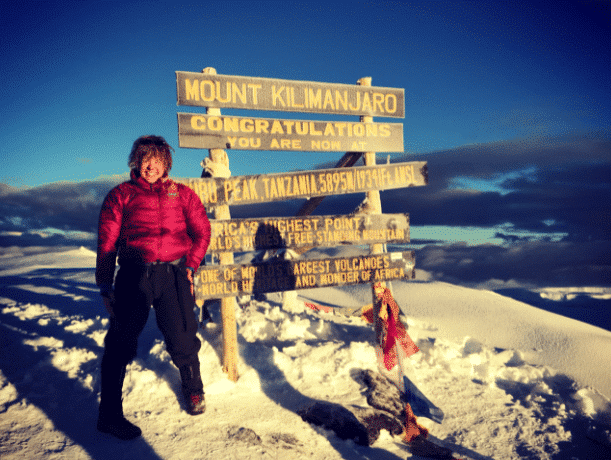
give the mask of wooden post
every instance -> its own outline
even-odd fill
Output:
[[[237,359],[237,329],[235,315],[235,310],[237,305],[235,297],[226,297],[221,299],[222,328],[223,336],[223,371],[227,373],[230,380],[234,382],[238,380]],[[228,167],[228,157],[225,150],[221,149],[209,149],[209,157],[213,163],[220,163]],[[230,219],[229,205],[221,205],[213,208],[213,214],[215,219]],[[234,257],[232,252],[218,254],[220,265],[229,265],[234,263]],[[220,108],[207,107],[206,112],[209,115],[221,116],[221,112]],[[217,71],[213,68],[209,67],[203,70],[203,74],[210,74],[215,75]]]
[[[366,204],[363,208],[362,211],[367,214],[381,214],[382,212],[380,194],[379,190],[371,190],[366,192]],[[363,156],[365,166],[372,166],[376,165],[376,152],[364,152]],[[375,243],[370,245],[370,254],[380,254],[384,252],[384,247],[383,243]],[[371,86],[372,78],[370,77],[365,77],[358,80],[358,84],[362,86]],[[363,123],[373,123],[373,116],[361,116],[359,120]],[[375,307],[377,296],[372,283],[372,299]]]

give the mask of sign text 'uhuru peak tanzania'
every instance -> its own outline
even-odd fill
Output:
[[[428,181],[427,162],[406,162],[372,166],[362,166],[347,168],[340,168],[246,176],[234,176],[227,178],[175,178],[177,182],[183,183],[195,191],[205,205],[217,206],[222,204],[239,205],[323,196],[357,193],[373,190],[384,190],[426,185]]]

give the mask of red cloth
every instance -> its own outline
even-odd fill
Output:
[[[379,283],[373,286],[377,296],[376,307],[379,313],[375,319],[373,304],[363,310],[362,318],[370,323],[375,323],[377,340],[382,352],[382,361],[388,371],[398,364],[397,349],[396,345],[402,350],[406,357],[412,356],[420,350],[408,334],[399,317],[400,308],[394,299],[389,289]],[[419,436],[426,438],[429,430],[418,424],[417,419],[409,403],[406,403],[406,417],[404,423],[404,441],[409,443]]]
[[[199,197],[187,186],[177,183],[166,177],[151,185],[132,171],[130,181],[122,183],[111,190],[104,200],[100,214],[98,230],[98,246],[96,270],[96,284],[108,286],[112,285],[117,255],[120,263],[124,261],[133,263],[170,262],[186,256],[186,266],[197,269],[204,257],[210,241],[210,224],[204,207]]]
[[[417,418],[413,412],[409,403],[406,403],[406,415],[404,431],[403,436],[405,442],[409,443],[419,436],[428,437],[429,432],[426,428],[418,424]]]
[[[307,302],[304,302],[305,306],[306,306],[311,309],[317,311],[322,311],[326,313],[329,313],[333,312],[333,308],[331,307],[324,306],[311,303]]]
[[[399,319],[400,308],[392,296],[388,288],[384,288],[378,283],[374,288],[377,295],[376,307],[378,307],[379,314],[377,319],[376,328],[377,340],[383,351],[383,361],[386,369],[390,370],[398,363],[395,344],[396,343],[408,358],[420,350],[408,334],[406,329]],[[363,312],[363,319],[374,324],[374,318],[373,307]]]

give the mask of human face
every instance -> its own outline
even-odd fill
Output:
[[[165,169],[163,162],[159,158],[151,157],[143,160],[139,170],[140,176],[150,184],[153,184],[163,176]]]

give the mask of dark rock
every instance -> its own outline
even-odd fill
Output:
[[[422,436],[418,436],[408,444],[410,452],[414,455],[422,457],[444,460],[452,460],[453,458],[452,451],[447,448],[439,446]]]
[[[356,443],[360,445],[368,445],[368,434],[364,425],[359,422],[355,415],[342,405],[318,401],[305,408],[298,410],[298,414],[305,421],[335,432],[338,437],[345,440],[351,439]]]
[[[262,444],[262,440],[252,429],[241,427],[234,426],[229,428],[228,433],[228,437],[239,440],[246,443],[253,445],[257,445]]]
[[[370,447],[378,438],[382,429],[386,429],[393,435],[401,434],[403,430],[401,423],[389,414],[370,408],[355,406],[346,407],[338,404],[318,401],[309,406],[298,411],[303,420],[331,431],[335,432],[340,439],[352,440],[357,444]]]
[[[405,420],[405,404],[401,399],[401,395],[399,389],[384,376],[371,370],[361,370],[357,377],[367,388],[366,393],[367,401],[369,405],[375,408],[389,413],[400,420]]]
[[[284,449],[291,449],[297,446],[304,446],[294,435],[285,433],[272,433],[270,436],[270,440],[271,444],[280,445]]]
[[[349,409],[366,429],[368,434],[368,444],[371,445],[379,438],[381,430],[386,429],[391,435],[396,436],[402,434],[404,429],[399,419],[386,412],[371,408],[366,408],[358,406],[350,406]]]

